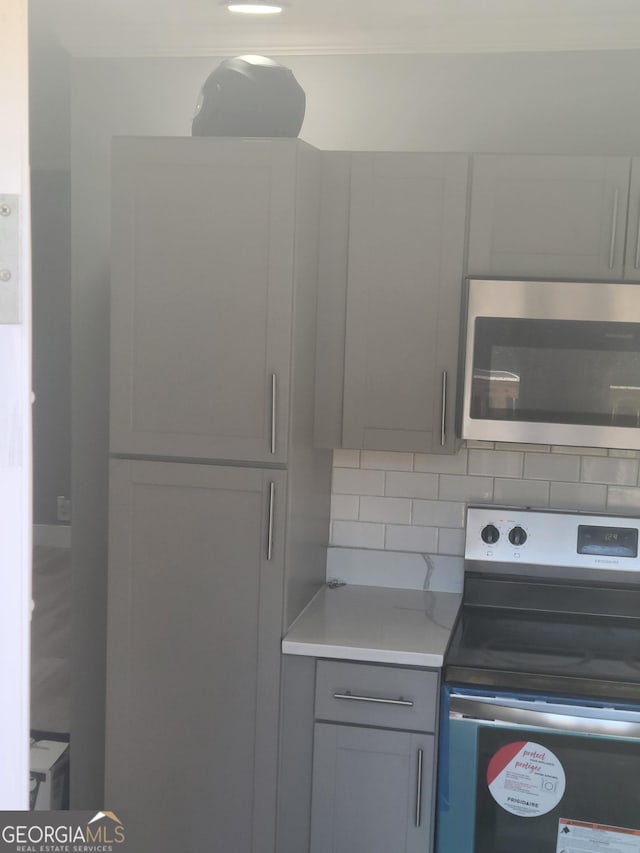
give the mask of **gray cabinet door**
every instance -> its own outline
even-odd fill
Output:
[[[388,730],[317,723],[315,727],[311,838],[311,853],[428,853],[432,847],[432,809],[434,756],[432,735]]]
[[[640,281],[640,158],[632,158],[632,164],[630,186],[628,216],[625,268],[624,278],[633,281]]]
[[[106,799],[112,808],[126,810],[129,816],[127,830],[137,853],[199,853],[204,850],[244,853],[274,853],[282,588],[285,473],[280,471],[124,460],[114,460],[111,470],[106,745]],[[275,499],[270,511],[271,483]]]
[[[352,155],[343,420],[343,447],[407,451],[455,450],[454,407],[458,344],[460,294],[463,270],[467,189],[467,157],[463,155],[369,153]]]
[[[112,452],[173,457],[284,462],[286,458],[295,230],[296,170],[301,143],[296,140],[164,139],[116,139],[113,153],[111,427]]]
[[[476,155],[473,162],[468,269],[470,275],[503,277],[582,278],[621,278],[623,269],[625,232],[630,162],[629,158],[573,156],[518,155]]]

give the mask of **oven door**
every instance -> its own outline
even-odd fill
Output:
[[[567,701],[445,688],[441,732],[436,853],[577,853],[584,850],[593,853],[640,853],[640,708],[613,709],[590,703],[573,704]]]
[[[590,282],[497,281],[469,279],[462,438],[572,445],[636,448],[640,446],[640,304],[637,285]]]

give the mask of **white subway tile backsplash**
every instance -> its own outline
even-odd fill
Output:
[[[366,521],[388,523],[411,524],[411,500],[407,498],[362,496],[360,499],[360,512],[359,517],[361,521]]]
[[[527,452],[525,456],[524,477],[530,479],[554,480],[568,482],[578,482],[580,478],[580,457],[567,454],[536,454]]]
[[[615,458],[619,458],[640,459],[640,451],[636,450],[615,449],[611,449],[607,452],[609,456]]]
[[[385,483],[385,495],[390,496],[417,498],[434,498],[437,496],[438,484],[438,475],[431,473],[401,472],[387,472]]]
[[[421,552],[427,553],[432,552],[437,552],[438,538],[438,529],[429,527],[397,525],[387,524],[386,529],[385,549],[390,550]]]
[[[445,475],[440,476],[438,497],[442,500],[465,501],[490,501],[493,497],[493,478],[484,477]]]
[[[364,469],[371,469],[395,471],[412,471],[414,459],[413,453],[403,452],[393,452],[362,450],[360,453],[360,467]]]
[[[468,439],[464,441],[464,446],[468,449],[494,449],[496,445],[495,442],[480,440],[476,440]]]
[[[640,513],[640,488],[627,487],[621,486],[609,486],[607,492],[607,511],[614,512],[619,512],[622,514],[635,514]]]
[[[541,480],[509,479],[500,479],[496,478],[494,484],[494,499],[496,503],[522,507],[547,507],[549,500],[549,483]]]
[[[342,449],[333,449],[333,468],[360,468],[360,450]]]
[[[439,530],[438,545],[438,552],[442,554],[455,555],[464,555],[465,534],[463,530],[457,529],[442,528]]]
[[[596,484],[556,483],[550,483],[550,506],[554,508],[581,510],[603,511],[606,507],[607,497],[607,486]]]
[[[462,528],[464,524],[465,510],[465,504],[461,502],[426,500],[413,500],[413,524],[437,527]]]
[[[638,481],[638,460],[625,458],[601,458],[584,456],[582,460],[581,481],[587,483],[603,483],[615,485],[636,485]]]
[[[464,545],[464,514],[469,502],[593,511],[607,511],[623,515],[640,513],[640,452],[501,443],[467,442],[467,446],[452,456],[435,454],[342,450],[334,451],[331,535],[327,573],[341,565],[349,567],[351,582],[417,588],[443,588],[433,582],[461,589]]]
[[[467,470],[467,466],[468,450],[462,449],[456,454],[452,455],[426,454],[416,453],[414,461],[414,471],[449,474],[466,474]]]
[[[348,520],[357,520],[359,516],[359,509],[360,497],[356,495],[345,495],[333,493],[331,497],[331,519]]]
[[[523,453],[511,451],[470,450],[468,457],[468,474],[475,475],[510,477],[518,478],[522,477],[523,465]]]
[[[381,471],[344,468],[333,468],[333,492],[340,494],[369,495],[384,495],[384,489],[385,473]]]
[[[340,546],[361,548],[384,549],[384,525],[357,521],[336,521],[331,522],[332,535],[330,544]]]
[[[495,446],[497,450],[512,450],[522,452],[532,452],[547,453],[551,452],[551,448],[549,445],[532,443],[495,442]]]
[[[559,446],[551,446],[551,453],[559,453],[575,455],[600,456],[605,456],[609,455],[607,449],[601,448],[593,448],[574,446],[575,447]]]

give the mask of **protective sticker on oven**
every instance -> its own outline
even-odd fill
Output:
[[[553,809],[563,797],[566,782],[564,770],[557,756],[547,748],[537,743],[528,741],[519,741],[504,745],[490,759],[487,769],[487,782],[491,795],[501,807],[512,814],[523,817],[534,817],[545,814]]]
[[[559,818],[556,853],[611,853],[640,853],[640,829],[631,829]]]

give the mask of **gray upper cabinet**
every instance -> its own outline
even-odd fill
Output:
[[[619,279],[623,277],[626,239],[628,270],[631,245],[626,235],[631,160],[623,157],[521,155],[476,155],[473,162],[468,268],[469,275],[505,277],[513,276],[551,278]],[[632,212],[637,236],[639,186]],[[638,264],[630,278],[640,278],[640,256]]]
[[[355,153],[351,161],[342,447],[402,451],[455,451],[454,425],[459,314],[465,240],[468,157],[461,155],[374,153]]]
[[[113,151],[111,429],[111,452],[199,459],[242,460],[279,463],[287,461],[291,376],[293,310],[298,288],[315,294],[319,167],[318,152],[298,140],[179,138],[125,138],[115,140]]]
[[[233,851],[237,853],[274,853],[278,725],[278,704],[285,520],[286,472],[266,469],[117,459],[111,462],[110,501],[111,518],[108,632],[106,748],[106,796],[112,807],[129,810],[131,840],[136,851]]]
[[[631,281],[640,281],[640,158],[633,158],[632,163],[629,198],[628,219],[626,248],[624,278]]]

